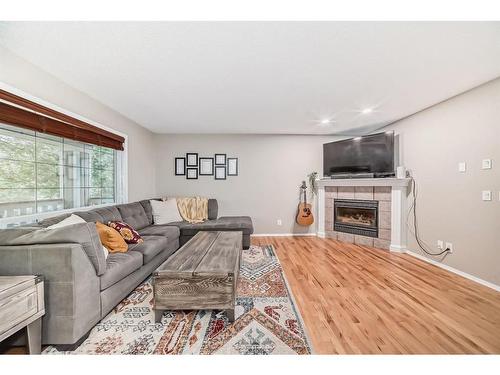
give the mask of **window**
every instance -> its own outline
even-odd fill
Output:
[[[0,124],[0,218],[24,217],[51,212],[117,202],[117,170],[118,152],[113,149],[75,141],[51,135]]]

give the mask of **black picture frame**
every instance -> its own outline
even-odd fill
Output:
[[[198,153],[186,153],[186,167],[197,167],[198,165]],[[194,156],[196,160],[195,164],[190,163],[190,157],[192,158]]]
[[[186,168],[186,179],[193,180],[198,179],[198,168]],[[190,176],[190,172],[193,172],[194,174],[194,176]]]
[[[215,165],[218,166],[225,166],[226,164],[227,154],[215,154]],[[223,162],[218,162],[218,158],[221,158],[219,157],[223,157]]]
[[[238,158],[227,158],[227,176],[238,176],[239,169],[238,164]],[[235,163],[235,173],[231,173],[230,164],[231,161],[234,161]]]
[[[227,179],[227,175],[226,166],[220,166],[216,165],[214,169],[215,176],[215,180],[225,180]],[[223,177],[221,177],[218,175],[218,171],[223,171]]]
[[[214,174],[214,158],[210,157],[201,157],[198,159],[199,167],[199,175],[202,176],[213,176]],[[210,172],[208,173],[204,173],[204,171],[202,171],[202,167],[207,160],[210,162]]]
[[[184,176],[186,173],[186,159],[183,157],[177,157],[175,158],[174,167],[174,172],[176,176]],[[183,172],[179,173],[178,163],[179,165],[181,162],[182,160],[182,171]]]

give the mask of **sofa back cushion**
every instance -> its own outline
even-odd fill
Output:
[[[103,207],[86,211],[73,212],[87,222],[101,222],[106,223],[110,221],[121,221],[122,219],[121,215],[116,206],[110,206],[106,207]],[[45,228],[58,223],[72,215],[70,212],[66,214],[60,215],[52,217],[42,220],[38,222],[39,225]]]
[[[121,221],[122,219],[121,215],[119,211],[116,206],[108,206],[86,211],[75,212],[75,214],[81,217],[87,222],[99,222],[106,223],[110,221]]]
[[[153,223],[152,209],[151,204],[149,200],[143,200],[139,202],[143,207],[146,213],[147,218],[149,223],[148,225],[152,225]],[[153,199],[156,200],[161,200],[159,199]]]
[[[71,213],[67,213],[67,214],[58,215],[58,216],[51,217],[38,221],[38,225],[39,225],[42,227],[46,228],[50,226],[58,223],[67,218],[71,216]]]
[[[111,206],[85,211],[75,212],[75,214],[81,217],[87,222],[98,222],[106,223],[110,221],[122,221],[130,225],[137,230],[141,229],[153,224],[152,210],[150,200],[141,200],[143,201],[115,206]],[[218,216],[218,203],[216,199],[208,199],[208,220],[216,220]],[[38,222],[39,226],[46,227],[57,223],[72,215],[69,213],[45,219]]]
[[[116,206],[121,216],[121,221],[125,222],[137,230],[141,229],[151,224],[142,204],[139,202],[133,202],[135,203],[124,204]]]

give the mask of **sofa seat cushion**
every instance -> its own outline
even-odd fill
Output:
[[[142,260],[143,264],[147,264],[158,254],[162,251],[167,248],[168,241],[166,237],[160,236],[143,236],[144,242],[138,244],[134,244],[129,246],[129,252],[133,253],[136,252],[142,254]]]
[[[129,251],[125,253],[111,253],[106,260],[107,267],[105,273],[100,278],[100,284],[101,290],[104,290],[123,279],[139,268],[143,265],[142,253]]]
[[[116,206],[123,220],[119,220],[128,224],[137,230],[144,228],[150,224],[147,213],[144,209],[143,205],[139,202],[132,203],[124,204]]]
[[[185,221],[181,222],[170,223],[170,225],[174,225],[179,227],[182,236],[190,236],[194,235],[199,231],[242,231],[245,236],[253,233],[253,225],[250,217],[244,216],[232,216],[230,217],[221,217],[215,220],[207,220],[202,223],[191,224]]]
[[[142,229],[138,231],[141,236],[162,236],[166,237],[168,242],[177,239],[180,235],[180,231],[177,226],[167,225],[152,225]]]

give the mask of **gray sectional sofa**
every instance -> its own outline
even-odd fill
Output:
[[[241,231],[243,236],[243,247],[248,248],[250,244],[250,234],[254,232],[250,217],[218,217],[218,207],[216,199],[209,199],[209,220],[199,224],[190,224],[186,222],[175,222],[164,225],[154,225],[151,207],[149,200],[95,209],[87,211],[73,212],[88,222],[56,229],[44,229],[66,218],[69,214],[46,219],[33,226],[0,230],[0,275],[40,274],[45,277],[46,313],[43,319],[42,343],[56,345],[67,349],[77,345],[84,339],[93,326],[109,313],[114,307],[180,247],[199,231],[209,230]],[[99,221],[105,223],[115,220],[126,222],[137,230],[144,239],[144,243],[131,245],[126,253],[112,253],[105,259],[94,222]]]

